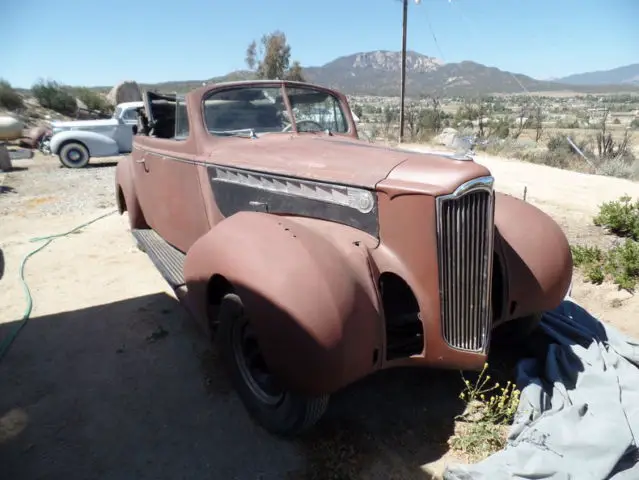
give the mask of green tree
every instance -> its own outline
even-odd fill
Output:
[[[247,48],[245,61],[250,70],[254,71],[257,77],[261,79],[286,79],[300,81],[304,81],[303,71],[299,62],[295,61],[291,63],[291,47],[287,42],[286,35],[280,31],[276,31],[269,34],[262,35],[259,45],[255,40],[251,42]]]
[[[303,74],[303,70],[299,61],[294,61],[293,63],[286,73],[285,76],[286,79],[295,81],[299,81],[303,82],[305,79]]]

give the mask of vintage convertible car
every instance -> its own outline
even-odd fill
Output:
[[[538,323],[540,312],[556,307],[566,295],[572,277],[572,259],[568,243],[560,227],[542,211],[516,198],[494,192],[491,172],[468,157],[423,154],[382,147],[360,140],[344,94],[326,88],[291,81],[254,81],[206,85],[182,97],[146,92],[131,155],[117,165],[116,192],[120,212],[127,211],[134,236],[179,297],[217,342],[221,357],[244,404],[258,422],[273,433],[294,434],[318,421],[331,393],[377,370],[402,366],[481,369],[495,335],[507,342],[524,337]]]

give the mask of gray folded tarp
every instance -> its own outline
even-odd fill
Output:
[[[517,385],[522,390],[520,405],[509,434],[506,448],[475,465],[451,465],[444,473],[444,480],[560,479],[591,480],[639,480],[637,440],[639,433],[639,343],[595,318],[568,297],[557,309],[545,314],[541,325],[549,343],[545,358],[521,360],[517,367]]]

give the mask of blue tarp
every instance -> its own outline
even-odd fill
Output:
[[[527,358],[520,361],[517,367],[517,384],[521,391],[521,400],[505,448],[477,464],[449,466],[444,474],[444,480],[504,480],[508,479],[597,480],[639,480],[637,437],[639,430],[639,343],[616,329],[599,321],[568,297],[558,308],[544,315],[541,326],[549,341],[545,358]]]

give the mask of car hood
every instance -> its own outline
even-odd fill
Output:
[[[87,120],[65,121],[55,121],[49,122],[53,128],[64,129],[88,129],[104,127],[118,125],[118,120],[110,118],[112,119]]]
[[[364,141],[335,136],[295,135],[270,134],[257,139],[235,138],[212,138],[211,143],[210,162],[246,169],[331,183],[336,183],[374,189],[378,183],[386,179],[386,185],[414,184],[445,182],[444,188],[451,190],[467,179],[487,174],[487,170],[472,161],[462,161],[441,155],[408,151],[372,144]],[[394,169],[407,162],[408,168],[399,168],[393,173]],[[430,171],[435,177],[429,176]]]

